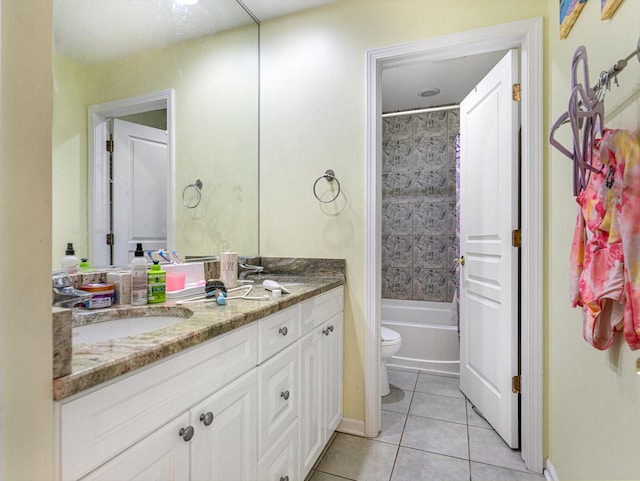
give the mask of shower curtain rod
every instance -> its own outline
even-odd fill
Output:
[[[381,118],[397,116],[414,114],[437,111],[448,110],[456,109],[460,107],[458,103],[458,105],[453,105],[438,107],[427,108],[412,110],[397,112],[383,113]]]

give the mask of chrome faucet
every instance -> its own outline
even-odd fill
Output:
[[[239,277],[238,275],[239,280],[246,280],[248,275],[257,274],[264,270],[263,266],[248,264],[250,257],[241,257],[239,260],[238,269]]]
[[[85,300],[91,297],[90,293],[76,289],[72,285],[70,277],[64,272],[54,272],[52,276],[53,298],[53,307],[59,307],[70,308],[75,306]]]

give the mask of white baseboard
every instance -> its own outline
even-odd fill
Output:
[[[339,424],[336,430],[343,433],[354,435],[362,437],[365,437],[365,425],[364,421],[353,419],[343,418]]]
[[[555,470],[549,458],[546,459],[546,460],[544,472],[544,476],[546,480],[547,481],[559,481],[559,479]]]

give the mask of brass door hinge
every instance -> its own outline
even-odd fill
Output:
[[[106,244],[111,246],[114,245],[114,235],[113,233],[109,233],[107,234],[106,235]]]
[[[512,377],[512,392],[515,394],[520,394],[521,390],[521,379],[520,375],[518,375]]]
[[[114,141],[112,140],[107,140],[106,143],[106,151],[110,153],[113,153],[114,149]]]
[[[518,83],[513,85],[512,90],[512,95],[513,101],[518,102],[522,101],[521,100],[521,85],[522,84]]]
[[[512,231],[512,246],[517,248],[521,247],[522,243],[521,232],[520,228]]]

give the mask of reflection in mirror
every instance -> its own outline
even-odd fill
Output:
[[[236,0],[203,0],[190,7],[167,0],[54,0],[53,200],[53,268],[58,270],[67,242],[73,242],[77,257],[89,257],[92,266],[127,264],[130,247],[120,248],[118,243],[142,242],[145,250],[160,247],[176,251],[183,256],[207,256],[231,249],[245,255],[258,255],[258,26]],[[158,152],[150,153],[151,161],[123,168],[119,156],[102,154],[103,138],[96,136],[96,118],[105,120],[101,132],[112,132],[116,123],[143,125],[166,132],[169,161],[157,164]],[[204,184],[201,201],[193,210],[183,205],[182,190],[198,178]],[[118,110],[118,106],[136,99],[154,98],[159,95],[166,99],[157,106]],[[147,141],[126,147],[133,151],[156,143]],[[107,236],[115,230],[114,246],[107,246]],[[152,231],[154,225],[165,233]]]

